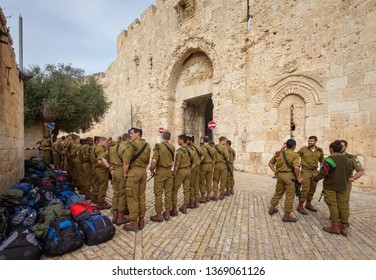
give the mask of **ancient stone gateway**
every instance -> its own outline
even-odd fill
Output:
[[[159,126],[171,131],[174,144],[178,135],[182,133],[194,134],[200,143],[204,135],[211,135],[206,123],[213,119],[218,124],[214,131],[215,142],[222,134],[230,139],[238,153],[235,169],[264,174],[269,172],[267,164],[272,155],[290,136],[297,140],[298,148],[305,145],[309,135],[316,135],[326,154],[330,143],[337,139],[346,139],[349,143],[349,152],[356,154],[366,169],[366,174],[357,182],[362,186],[375,188],[376,182],[376,125],[376,2],[371,0],[337,1],[319,0],[279,1],[229,0],[225,1],[185,0],[157,0],[157,5],[150,7],[117,37],[117,57],[100,80],[106,85],[106,93],[113,105],[103,121],[90,134],[100,134],[115,137],[127,131],[131,125],[141,125],[144,130],[144,136],[152,145],[160,141]]]

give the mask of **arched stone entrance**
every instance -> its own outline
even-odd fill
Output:
[[[174,91],[175,95],[175,110],[176,114],[175,123],[175,132],[178,134],[183,133],[195,136],[196,143],[201,143],[205,135],[210,135],[210,133],[207,129],[207,123],[213,119],[213,104],[212,100],[213,86],[213,66],[211,61],[207,55],[199,50],[191,53],[183,62],[177,74],[177,79],[176,86]]]

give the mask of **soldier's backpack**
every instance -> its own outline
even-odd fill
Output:
[[[84,243],[84,237],[82,232],[78,224],[70,217],[64,218],[58,218],[53,221],[49,224],[49,229],[43,246],[43,250],[46,255],[51,256],[60,256],[66,253],[68,253],[80,248]]]
[[[73,191],[67,190],[65,191],[61,191],[57,194],[55,195],[60,199],[61,199],[65,206],[67,207],[72,204],[75,204],[80,201],[86,201],[85,198],[78,194]]]
[[[86,201],[80,201],[75,204],[73,204],[69,205],[69,208],[72,215],[77,222],[79,222],[90,219],[91,216],[101,214],[99,209],[95,206],[91,204]]]
[[[0,243],[0,260],[39,260],[41,255],[41,247],[36,238],[33,232],[30,229],[21,227],[16,227],[2,243]]]
[[[84,233],[85,239],[85,243],[90,246],[99,244],[107,241],[113,238],[116,229],[109,218],[103,215],[94,215],[88,219],[80,222],[80,226]]]

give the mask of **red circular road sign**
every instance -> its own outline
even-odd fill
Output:
[[[210,121],[208,124],[208,128],[211,130],[215,129],[216,127],[216,122],[214,121]]]
[[[158,131],[160,134],[164,133],[165,129],[162,127],[161,126],[158,130]]]

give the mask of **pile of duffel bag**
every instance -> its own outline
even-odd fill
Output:
[[[99,209],[86,201],[83,197],[76,193],[74,187],[65,172],[53,170],[44,163],[43,159],[37,158],[32,158],[25,162],[25,177],[19,182],[0,194],[0,260],[6,259],[17,260],[38,260],[42,254],[49,256],[60,256],[78,249],[85,243],[90,246],[99,244],[111,240],[115,233],[115,228],[110,219],[102,214]]]

